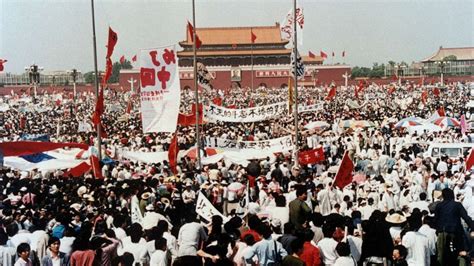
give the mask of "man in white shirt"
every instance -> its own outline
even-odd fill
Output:
[[[427,195],[427,194],[423,192],[419,194],[419,200],[414,202],[411,202],[409,205],[410,211],[412,211],[416,208],[417,208],[421,211],[425,210],[428,212],[429,212],[428,205],[430,204],[426,201]]]
[[[168,264],[167,243],[166,239],[162,238],[160,238],[155,240],[155,247],[156,251],[151,255],[150,260],[150,266],[167,266]]]
[[[437,239],[436,230],[430,227],[429,225],[430,221],[432,218],[426,215],[423,219],[423,225],[419,228],[418,233],[420,233],[427,237],[428,241],[430,254],[432,259],[436,259],[432,256],[436,256],[436,249]]]
[[[197,256],[197,252],[200,246],[200,243],[207,240],[208,236],[204,228],[204,226],[197,222],[190,222],[185,224],[180,228],[178,236],[178,257],[185,256]]]
[[[338,243],[338,242],[333,239],[332,237],[334,230],[332,226],[325,224],[322,228],[324,236],[325,237],[321,240],[320,240],[317,246],[320,250],[322,260],[325,266],[326,265],[333,265],[339,256],[337,255],[336,250],[335,250]]]

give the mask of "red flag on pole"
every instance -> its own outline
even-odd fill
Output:
[[[103,177],[101,169],[99,160],[97,156],[93,155],[91,155],[90,158],[91,166],[93,170],[93,173],[96,179],[102,179],[105,177]]]
[[[254,41],[258,38],[257,37],[253,32],[253,29],[251,29],[251,42],[252,44],[256,42]]]
[[[134,55],[132,58],[132,62],[136,62],[137,60],[137,55]]]
[[[336,95],[336,86],[332,86],[326,98],[325,99],[325,100],[329,100],[329,101],[333,99]]]
[[[471,149],[471,150],[465,162],[467,163],[465,163],[466,165],[466,169],[464,170],[469,171],[471,169],[474,164],[474,152],[472,148]]]
[[[333,185],[338,187],[342,189],[346,186],[352,182],[352,174],[354,167],[354,165],[352,161],[349,157],[348,152],[346,151],[341,162],[339,169],[334,180],[334,184]]]
[[[423,104],[426,104],[428,97],[428,92],[425,90],[424,90],[421,95],[421,100]]]
[[[100,88],[99,90],[99,94],[97,99],[96,104],[95,110],[91,120],[93,120],[92,121],[95,127],[96,126],[101,122],[101,115],[103,114],[104,110],[104,103],[103,88]]]
[[[314,164],[319,162],[324,161],[325,157],[324,155],[324,151],[322,147],[318,148],[306,151],[301,151],[298,153],[299,161],[300,163],[305,165],[310,164]]]
[[[171,169],[174,174],[178,173],[177,172],[176,168],[177,164],[177,155],[179,151],[178,143],[177,142],[177,137],[175,133],[173,137],[171,140],[170,146],[168,152],[168,158]]]
[[[107,49],[107,53],[106,58],[110,58],[113,52],[115,46],[118,40],[117,32],[116,34],[109,26],[108,40]]]
[[[194,28],[192,24],[188,21],[188,29],[190,36],[191,41],[194,42],[193,31],[194,33]],[[202,43],[197,34],[196,32],[196,49],[199,49],[200,48]]]
[[[218,106],[222,106],[222,101],[224,100],[220,97],[216,97],[212,100],[213,104],[214,104]]]
[[[105,87],[107,83],[111,76],[113,67],[112,62],[113,61],[109,58],[107,58],[106,61],[106,68],[102,81],[102,86]]]
[[[439,115],[439,116],[443,117],[447,115],[446,114],[445,111],[444,106],[441,106],[437,111]]]
[[[345,51],[342,52],[342,57],[345,57]]]
[[[120,62],[121,64],[125,63],[125,57],[123,54],[120,58]]]
[[[438,98],[440,94],[440,92],[439,88],[435,87],[433,90],[433,95],[437,96]]]
[[[323,58],[327,59],[327,54],[322,51],[320,51],[320,56]]]
[[[308,51],[308,56],[311,58],[316,58],[315,54],[314,54],[310,51]]]
[[[9,60],[0,59],[0,71],[1,73],[4,69],[4,68],[3,64],[7,62]]]

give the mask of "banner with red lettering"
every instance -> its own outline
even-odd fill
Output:
[[[153,49],[141,50],[140,55],[140,76],[141,90],[140,94],[143,131],[144,133],[151,132],[175,132],[176,130],[179,111],[180,99],[180,85],[178,65],[178,59],[176,55],[175,45]]]

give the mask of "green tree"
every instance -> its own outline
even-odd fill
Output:
[[[111,78],[109,79],[109,83],[117,83],[119,80],[119,74],[121,69],[132,69],[133,67],[130,61],[125,59],[123,63],[117,62],[116,61],[113,65]]]
[[[84,79],[86,84],[91,84],[95,82],[95,80],[94,71],[90,71],[84,74]]]
[[[369,77],[372,78],[380,78],[384,76],[385,66],[384,64],[379,65],[378,63],[374,63],[372,68],[369,74]]]
[[[458,58],[454,55],[450,55],[445,57],[444,56],[443,61],[456,61],[457,59]]]

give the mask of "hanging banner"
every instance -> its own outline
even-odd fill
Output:
[[[179,111],[180,99],[180,86],[178,64],[178,59],[175,52],[175,45],[171,46],[145,50],[141,50],[140,55],[140,78],[141,90],[140,94],[141,106],[142,124],[144,133],[153,132],[175,132],[176,130]]]
[[[315,111],[319,111],[323,110],[323,104],[321,103],[317,104],[309,105],[298,105],[298,113],[311,112]],[[294,111],[294,108],[293,109]]]
[[[212,216],[217,215],[222,217],[225,223],[228,219],[228,218],[218,211],[206,197],[202,192],[199,192],[196,205],[196,209],[195,210],[198,215],[202,217],[208,221],[212,221]]]
[[[230,122],[240,123],[251,122],[255,122],[262,121],[274,118],[288,113],[288,107],[286,102],[279,103],[257,107],[241,109],[232,109],[219,106],[212,104],[206,108],[205,113],[206,117],[208,118],[209,122],[215,121]]]
[[[293,140],[292,136],[287,136],[279,138],[266,140],[256,141],[239,141],[220,138],[216,138],[207,136],[205,140],[205,146],[208,147],[221,149],[226,150],[238,150],[249,149],[265,151],[278,152],[288,151],[293,149]]]

